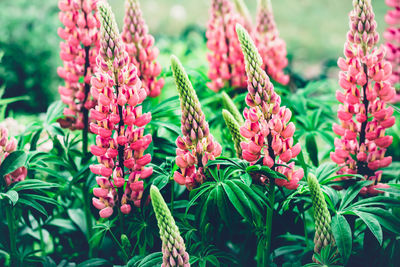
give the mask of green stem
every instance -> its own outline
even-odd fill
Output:
[[[308,239],[307,224],[306,219],[305,212],[302,208],[301,212],[303,221],[304,229],[305,242],[307,247],[308,247]]]
[[[45,247],[43,232],[43,231],[42,227],[39,220],[38,222],[38,227],[40,238],[40,242],[41,254],[43,257],[46,256]]]
[[[87,228],[87,238],[89,249],[88,255],[90,259],[91,258],[93,254],[93,248],[91,240],[93,235],[93,230],[92,217],[90,207],[90,202],[88,192],[86,189],[85,185],[83,184],[81,190],[82,188],[82,193],[84,205],[85,216]]]
[[[123,247],[114,234],[111,230],[110,228],[109,231],[112,237],[119,247],[122,252],[123,252],[124,256],[124,262],[125,264],[128,258],[129,260],[129,257],[125,251]]]
[[[266,222],[266,243],[264,252],[263,257],[264,266],[269,266],[270,264],[270,259],[271,241],[272,226],[273,212],[275,201],[275,182],[272,178],[270,183],[269,190],[269,199],[270,207],[268,207]]]
[[[9,232],[10,250],[10,266],[20,266],[20,265],[16,243],[16,232],[15,225],[17,225],[14,214],[14,210],[13,210],[12,206],[7,203],[5,206],[6,215],[8,228]]]
[[[174,185],[175,181],[173,180],[172,179],[171,186],[171,204],[170,202],[171,208],[171,214],[173,218],[174,208],[174,195],[175,191],[174,193],[175,183]]]
[[[83,157],[86,158],[86,156],[88,153],[88,119],[88,110],[85,109],[84,112],[84,119],[86,124],[85,125],[84,129],[82,131],[82,141]]]
[[[120,235],[121,237],[124,233],[124,218],[122,212],[121,213],[120,209],[118,209],[119,225],[120,231]]]

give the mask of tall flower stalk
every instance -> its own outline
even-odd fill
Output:
[[[159,51],[154,45],[154,37],[148,33],[148,27],[145,22],[140,7],[139,0],[125,0],[125,10],[124,25],[122,34],[122,38],[126,46],[126,50],[128,53],[131,61],[137,68],[137,74],[142,82],[148,96],[153,97],[159,96],[164,85],[164,78],[157,79],[161,72],[161,65],[156,61]]]
[[[373,184],[361,190],[361,194],[375,195],[382,191],[375,189],[388,186],[380,183],[382,173],[380,169],[389,166],[393,159],[389,156],[385,157],[386,149],[391,145],[393,137],[385,134],[386,130],[394,125],[395,121],[393,114],[393,108],[386,104],[394,97],[395,91],[390,81],[392,67],[389,62],[385,61],[385,46],[376,47],[379,37],[376,30],[377,26],[370,0],[353,0],[354,9],[350,12],[350,27],[344,49],[345,58],[339,58],[338,65],[341,70],[339,77],[339,83],[343,90],[337,90],[336,97],[339,102],[338,116],[340,124],[333,124],[333,131],[341,137],[335,139],[335,151],[330,154],[332,160],[341,167],[339,174],[359,174],[366,180],[372,180]],[[349,179],[344,175],[341,180]]]
[[[182,65],[176,57],[172,55],[171,60],[171,65],[173,74],[179,95],[180,99],[182,113],[181,118],[181,129],[183,136],[179,136],[176,141],[177,148],[176,153],[176,163],[181,170],[174,173],[174,179],[178,184],[185,185],[190,190],[202,184],[206,179],[204,167],[209,160],[213,160],[221,154],[221,146],[210,133],[208,124],[202,111],[201,106],[195,91]]]
[[[243,53],[245,61],[248,85],[248,93],[246,97],[246,102],[249,107],[244,110],[245,124],[240,128],[240,132],[247,140],[241,143],[242,153],[243,158],[253,164],[262,158],[263,164],[276,171],[286,176],[288,180],[280,179],[270,179],[262,175],[253,178],[259,179],[259,183],[268,184],[268,190],[270,206],[267,213],[265,236],[259,240],[257,258],[258,266],[268,266],[270,262],[271,238],[273,210],[275,199],[275,184],[291,189],[297,189],[299,180],[303,178],[304,172],[302,168],[294,170],[294,162],[288,162],[299,154],[301,149],[299,143],[293,146],[293,136],[295,129],[294,123],[290,122],[291,115],[291,111],[285,107],[280,106],[281,100],[279,96],[274,92],[274,88],[262,66],[262,60],[253,41],[248,33],[242,26],[237,24],[236,29]]]
[[[258,0],[258,10],[255,37],[255,42],[262,59],[263,64],[262,67],[271,78],[275,80],[275,81],[284,85],[288,84],[290,77],[284,73],[284,69],[288,64],[286,45],[285,41],[279,37],[279,33],[275,21],[270,0]]]
[[[237,22],[243,24],[243,19],[235,10],[234,6],[230,0],[212,0],[210,11],[210,18],[208,22],[206,34],[207,40],[207,46],[209,50],[207,57],[209,64],[209,69],[208,76],[211,81],[208,85],[210,89],[216,92],[225,87],[242,88],[246,88],[245,71],[243,58],[241,54],[240,47],[235,31],[235,26]]]
[[[95,103],[90,94],[90,81],[93,74],[96,70],[96,58],[99,48],[99,22],[97,16],[97,5],[98,0],[59,0],[58,6],[60,10],[59,17],[64,26],[58,29],[58,34],[64,41],[60,43],[60,56],[63,61],[63,66],[58,68],[58,75],[65,81],[64,85],[59,87],[59,92],[62,100],[67,106],[64,111],[64,118],[59,120],[62,127],[66,128],[83,130],[83,150],[86,155],[88,144],[89,110],[94,107]]]
[[[307,180],[309,188],[312,201],[314,212],[315,227],[314,246],[314,252],[318,254],[321,252],[321,249],[327,246],[335,247],[335,240],[331,228],[331,218],[323,193],[321,189],[318,181],[313,174],[308,174]],[[317,262],[314,256],[312,261]]]
[[[163,260],[162,267],[176,266],[189,267],[190,265],[189,260],[189,256],[186,250],[184,241],[180,234],[179,230],[171,213],[169,209],[157,187],[152,185],[150,190],[150,194],[152,201],[153,208],[154,210],[160,231],[160,237],[162,241],[162,246]]]
[[[384,37],[386,41],[386,45],[387,51],[386,58],[392,65],[392,74],[390,78],[390,82],[400,91],[400,0],[386,0],[387,5],[392,8],[386,13],[385,20],[388,25],[388,27],[384,33]],[[396,96],[393,102],[400,102],[400,92],[398,91]]]
[[[301,149],[299,143],[293,145],[293,136],[295,129],[294,123],[290,122],[292,113],[288,108],[280,106],[281,101],[280,97],[276,92],[266,73],[262,68],[262,60],[253,41],[247,32],[242,26],[237,25],[237,33],[240,41],[246,64],[246,71],[248,79],[248,93],[246,97],[246,102],[249,107],[244,110],[245,123],[240,129],[242,136],[246,138],[247,142],[242,142],[243,158],[249,162],[254,163],[263,157],[263,164],[285,175],[288,179],[288,181],[281,179],[276,180],[277,185],[285,187],[289,189],[296,189],[299,181],[304,175],[303,169],[294,170],[294,163],[289,161],[297,156]],[[289,167],[279,166],[275,168],[275,164],[288,164]],[[265,183],[265,180],[260,181]]]
[[[91,151],[97,158],[99,164],[90,166],[91,171],[97,175],[96,181],[99,187],[94,189],[93,205],[98,209],[101,217],[106,218],[112,216],[114,206],[117,206],[120,212],[127,215],[131,210],[131,205],[140,206],[143,190],[143,179],[149,177],[153,171],[151,167],[145,167],[151,160],[151,154],[144,154],[152,139],[150,134],[144,136],[144,126],[151,121],[151,113],[143,113],[141,104],[146,97],[146,91],[137,75],[137,69],[130,61],[119,33],[115,18],[108,3],[100,2],[98,6],[101,24],[100,42],[101,46],[97,62],[99,70],[93,78],[91,91],[93,96],[97,101],[96,107],[90,112],[96,122],[90,125],[91,131],[96,134],[96,145],[91,145]]]

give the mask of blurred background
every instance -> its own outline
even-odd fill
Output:
[[[58,0],[0,0],[0,52],[3,56],[0,65],[0,86],[6,86],[5,97],[26,95],[30,97],[30,101],[15,103],[9,107],[9,112],[25,113],[26,115],[45,111],[51,102],[58,99],[57,89],[61,82],[56,73],[57,66],[62,65],[58,55],[60,39],[57,34],[57,29],[61,24],[58,19]],[[342,53],[348,27],[348,14],[352,7],[352,0],[272,0],[275,17],[280,34],[287,43],[292,72],[308,79],[317,79],[323,76],[337,78],[336,60]],[[191,67],[207,68],[205,40],[205,29],[208,18],[210,0],[142,0],[140,4],[151,33],[155,36],[157,45],[161,52],[160,61],[165,71],[169,69],[169,56],[173,53],[180,57],[184,63]],[[378,30],[381,34],[385,28],[384,18],[387,8],[383,0],[372,0],[378,26]],[[109,0],[121,29],[124,15],[124,0]],[[255,20],[257,0],[244,0],[248,6]]]

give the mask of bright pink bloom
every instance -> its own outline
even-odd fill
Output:
[[[0,167],[4,160],[8,155],[16,150],[17,146],[17,140],[13,137],[9,138],[7,128],[1,127],[0,128]],[[20,167],[11,173],[5,175],[4,178],[7,186],[9,186],[13,183],[21,181],[25,179],[27,175],[27,169],[24,167]]]
[[[285,41],[279,37],[279,33],[274,18],[270,0],[261,0],[259,6],[257,18],[257,23],[255,37],[255,42],[263,61],[263,68],[272,79],[284,85],[288,84],[290,77],[285,74],[283,70],[288,64],[286,45]]]
[[[400,81],[400,0],[386,0],[386,4],[394,9],[388,10],[388,11],[385,17],[385,20],[388,25],[388,27],[384,33],[384,37],[386,41],[386,45],[387,51],[386,58],[392,65],[392,74],[389,80],[393,86],[399,87]],[[398,92],[392,102],[400,102],[400,92]]]
[[[354,9],[350,14],[350,29],[344,51],[346,58],[340,58],[338,64],[341,70],[339,77],[339,84],[345,90],[337,92],[337,98],[340,103],[338,111],[339,124],[333,124],[333,131],[341,137],[335,139],[335,151],[331,153],[331,159],[342,167],[338,174],[359,174],[370,180],[374,180],[374,184],[362,191],[362,193],[373,194],[379,191],[368,188],[374,188],[378,185],[381,178],[381,173],[378,169],[386,167],[392,162],[391,157],[385,157],[386,148],[392,143],[393,137],[385,135],[385,130],[394,125],[395,121],[393,114],[393,108],[385,104],[394,97],[395,91],[390,82],[391,72],[391,64],[384,60],[386,50],[384,46],[378,48],[374,47],[378,41],[379,36],[376,30],[376,23],[371,5],[369,0],[357,0]],[[349,177],[342,177],[342,181]]]
[[[236,23],[244,24],[243,18],[238,14],[230,0],[212,0],[212,3],[210,11],[210,18],[208,22],[206,35],[207,39],[207,46],[210,51],[207,56],[209,64],[209,69],[208,76],[211,81],[208,85],[209,88],[216,92],[225,87],[242,88],[246,88],[246,81],[244,61],[241,53],[240,46],[235,30]]]
[[[148,28],[144,20],[140,7],[139,0],[126,0],[125,5],[126,11],[124,19],[124,26],[122,34],[122,38],[124,42],[131,61],[137,68],[138,76],[142,82],[142,86],[146,89],[147,96],[154,97],[160,95],[162,87],[164,86],[164,79],[161,78],[157,80],[157,76],[159,76],[161,72],[161,65],[156,60],[159,53],[158,48],[154,46],[154,37],[148,33]]]
[[[93,205],[100,210],[100,216],[105,218],[111,216],[116,204],[125,215],[131,211],[131,205],[139,205],[143,192],[143,179],[149,177],[152,173],[152,168],[145,167],[151,160],[150,154],[144,154],[152,140],[151,134],[144,135],[144,126],[151,121],[151,113],[143,113],[141,104],[147,95],[137,75],[137,68],[129,61],[129,57],[121,38],[114,17],[108,4],[103,3],[99,5],[100,20],[102,24],[100,40],[101,46],[97,61],[98,71],[91,81],[91,91],[98,104],[91,111],[92,115],[97,121],[90,124],[90,128],[96,135],[96,145],[91,146],[91,152],[97,157],[99,164],[90,166],[91,171],[99,177],[96,178],[99,188],[94,188],[93,193],[98,198],[93,198]]]
[[[62,101],[69,106],[64,111],[65,118],[59,120],[60,125],[65,128],[76,129],[82,129],[88,125],[88,110],[94,107],[95,103],[90,94],[90,81],[93,74],[96,70],[96,57],[98,53],[99,45],[99,29],[100,25],[97,16],[97,5],[98,0],[59,0],[59,6],[60,10],[59,17],[65,28],[58,28],[58,34],[64,41],[60,43],[60,56],[63,61],[63,66],[58,68],[57,73],[65,82],[64,86],[59,87],[59,91]]]
[[[287,177],[288,181],[281,179],[275,179],[276,184],[292,190],[298,188],[298,182],[304,177],[304,172],[302,169],[294,170],[294,163],[289,161],[297,156],[300,152],[300,143],[294,144],[293,136],[295,129],[294,124],[290,122],[292,113],[288,108],[280,106],[281,102],[280,96],[274,91],[274,87],[265,71],[262,67],[262,60],[251,38],[244,28],[238,25],[237,30],[245,60],[248,83],[248,93],[246,97],[246,102],[249,107],[244,110],[245,124],[241,127],[240,132],[247,140],[241,143],[242,153],[242,158],[254,164],[261,158],[263,159],[263,164],[283,174]],[[284,164],[290,167],[282,166],[276,167],[275,164]],[[260,177],[261,182],[265,182],[266,177]]]

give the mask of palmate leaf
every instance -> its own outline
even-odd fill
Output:
[[[251,223],[262,218],[265,213],[265,210],[269,205],[268,201],[264,194],[257,191],[243,182],[240,178],[240,172],[237,171],[237,166],[230,162],[227,167],[220,166],[219,169],[213,165],[207,169],[211,175],[210,181],[206,182],[199,187],[191,191],[190,196],[190,200],[187,206],[186,215],[191,206],[192,207],[197,203],[200,210],[200,222],[203,227],[206,225],[209,212],[216,207],[222,220],[229,223],[229,206],[231,205],[242,218]]]

